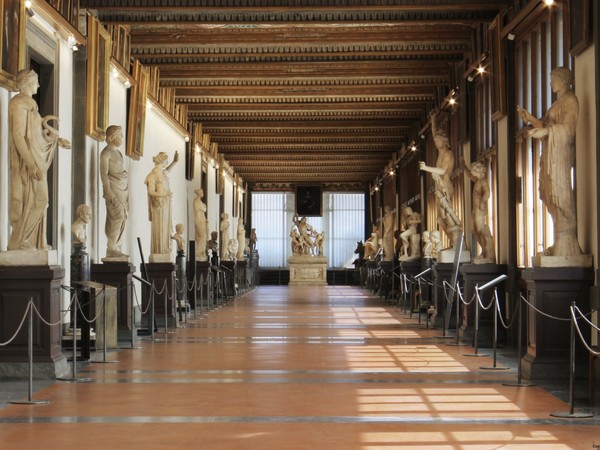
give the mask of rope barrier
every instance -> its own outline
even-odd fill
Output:
[[[28,303],[23,316],[14,334],[8,340],[4,342],[0,342],[0,347],[6,346],[10,344],[16,337],[21,330],[24,323],[27,318],[30,309],[32,308],[33,302],[30,300]]]
[[[585,320],[588,324],[592,326],[595,330],[600,331],[600,329],[588,319],[585,316],[577,306],[571,306],[571,315],[574,322],[575,328],[580,340],[589,353],[597,357],[600,356],[600,351],[596,351],[587,343],[579,326],[577,319],[577,314]]]
[[[534,306],[529,302],[527,300],[521,293],[520,296],[522,301],[523,301],[531,308],[535,311],[548,318],[561,321],[570,321],[571,319],[570,317],[566,318],[555,317],[540,310]]]

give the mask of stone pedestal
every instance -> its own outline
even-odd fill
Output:
[[[247,274],[248,260],[238,260],[236,266],[236,281],[238,292],[244,292],[248,289]]]
[[[161,327],[165,327],[165,316],[167,323],[167,327],[176,327],[178,323],[176,311],[175,273],[176,269],[175,263],[170,263],[150,263],[146,264],[146,268],[148,276],[148,281],[154,285],[155,292],[154,297],[154,309],[155,325]],[[151,293],[150,290],[153,287],[143,284],[142,289],[142,311],[147,311]],[[146,320],[151,316],[148,311]],[[166,311],[165,308],[165,294],[166,296]],[[160,294],[155,293],[160,291]]]
[[[0,341],[7,342],[16,331],[31,297],[42,318],[51,323],[59,322],[62,316],[61,293],[60,287],[65,274],[64,268],[58,266],[0,266]],[[69,369],[61,348],[62,326],[48,326],[40,321],[34,314],[33,327],[33,359],[34,363],[33,376],[37,378],[56,378],[67,374]],[[0,347],[0,378],[27,378],[29,371],[28,360],[28,321],[26,320],[12,343],[6,346]]]
[[[190,260],[187,265],[188,282],[190,285],[195,278],[195,289],[191,289],[188,293],[188,300],[191,309],[201,309],[207,306],[208,291],[207,290],[207,281],[209,274],[210,263],[208,261]],[[203,303],[201,306],[201,299]]]
[[[507,274],[507,265],[489,264],[463,264],[460,269],[463,280],[463,293],[465,301],[470,301],[475,295],[477,286],[481,286],[501,275]],[[491,347],[493,340],[494,315],[493,308],[486,310],[480,308],[479,317],[478,345],[484,347]],[[474,337],[476,314],[476,299],[467,306],[463,305],[461,313],[462,321],[459,331],[459,334],[464,342],[472,344]],[[494,300],[494,289],[497,289],[501,313],[506,319],[505,302],[505,281],[480,293],[480,297],[483,305],[487,306]],[[503,342],[505,334],[504,329],[499,322],[498,327],[498,342]]]
[[[419,286],[414,281],[414,277],[424,270],[422,266],[423,263],[427,264],[431,262],[431,259],[415,259],[417,260],[404,261],[400,261],[400,268],[399,266],[400,273],[406,275],[406,286],[410,291],[411,296],[403,300],[408,303],[402,305],[409,309],[412,312],[417,309],[416,300],[417,291],[419,290]],[[429,286],[426,280],[430,279],[430,275],[425,277],[421,284],[421,289],[419,293],[419,298],[423,301],[428,301],[430,297],[429,292]],[[403,288],[398,287],[397,290],[401,293]],[[404,282],[399,278],[396,283]]]
[[[288,262],[290,271],[290,277],[289,286],[326,286],[327,284],[326,274],[327,268],[327,258],[323,256],[299,255],[294,255],[288,258]]]
[[[176,293],[177,307],[179,314],[179,320],[183,321],[183,314],[187,314],[188,308],[187,302],[188,298],[187,268],[187,259],[183,251],[178,251],[176,258]]]
[[[381,261],[379,264],[379,276],[377,294],[381,297],[388,299],[391,295],[393,268],[394,261]]]
[[[132,276],[136,269],[134,265],[127,261],[118,261],[110,262],[106,261],[101,264],[92,264],[91,269],[91,279],[98,283],[113,286],[117,289],[117,324],[119,339],[126,340],[131,338],[132,331],[131,326],[133,291]]]
[[[71,263],[70,278],[71,282],[78,281],[89,281],[91,276],[90,259],[85,247],[80,244],[73,244],[73,252],[71,256]]]
[[[570,318],[570,304],[574,301],[584,314],[590,311],[589,291],[594,279],[593,268],[532,268],[523,271],[522,276],[527,284],[527,299],[535,308],[553,317]],[[529,379],[560,378],[569,378],[570,321],[560,321],[542,315],[531,308],[527,308],[527,353],[522,360],[522,366],[523,376]],[[577,338],[576,355],[578,366],[585,365],[588,359],[587,354]],[[583,325],[581,329],[587,342],[589,342],[589,327]]]
[[[113,286],[98,283],[89,281],[73,282],[74,286],[82,287],[84,291],[80,297],[80,302],[86,305],[85,312],[87,318],[96,317],[96,319],[91,325],[96,334],[96,341],[95,346],[97,350],[106,348],[113,349],[118,347],[117,330],[117,289]],[[84,323],[82,317],[78,317],[78,326]],[[106,310],[106,320],[104,313]]]
[[[450,288],[447,284],[451,285],[454,267],[454,263],[438,263],[433,266],[433,300],[436,311],[432,316],[432,323],[434,327],[444,328],[444,319],[449,324],[448,328],[453,328],[456,326],[455,313],[455,298],[450,305],[446,299],[445,290],[448,291],[449,299],[452,294]],[[462,284],[459,272],[458,283]],[[448,313],[450,318],[446,318]]]

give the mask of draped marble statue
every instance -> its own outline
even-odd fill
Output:
[[[386,261],[392,261],[394,257],[394,236],[393,236],[395,221],[395,209],[393,210],[388,206],[384,206],[384,214],[382,219],[383,227],[383,237],[382,241],[383,253],[383,259]]]
[[[244,260],[245,244],[246,239],[245,234],[245,228],[242,216],[237,221],[237,239],[238,247],[236,257],[237,260]]]
[[[528,136],[538,139],[542,142],[542,153],[540,159],[539,186],[540,197],[552,217],[554,228],[554,244],[543,251],[545,256],[563,257],[561,265],[588,266],[592,263],[590,255],[583,255],[577,239],[576,205],[572,186],[571,175],[575,162],[575,138],[579,109],[578,100],[572,89],[573,77],[571,70],[566,67],[559,67],[551,70],[551,89],[558,97],[540,120],[527,111],[517,106],[518,115],[525,123],[531,124],[532,128],[528,132]]]
[[[421,214],[413,211],[411,207],[407,206],[402,211],[402,218],[404,229],[400,234],[400,238],[402,242],[400,260],[405,261],[415,259],[421,257],[420,244],[420,237],[416,230],[421,221]]]
[[[230,241],[229,230],[230,225],[229,220],[229,215],[226,213],[222,213],[221,216],[220,233],[221,231],[221,258],[224,262],[230,260],[229,253],[229,239]]]
[[[29,69],[19,71],[16,78],[16,86],[19,93],[10,100],[8,106],[8,134],[10,191],[9,220],[12,227],[7,250],[50,250],[46,236],[47,210],[49,199],[47,173],[53,159],[57,147],[71,149],[70,141],[60,137],[57,129],[50,125],[51,121],[58,122],[58,118],[52,115],[41,117],[38,111],[38,106],[32,96],[36,94],[39,87],[38,76],[34,71]]]
[[[177,162],[180,157],[176,151],[172,162],[168,165],[168,155],[164,152],[160,152],[152,158],[155,166],[146,178],[145,183],[147,185],[149,209],[149,219],[151,223],[151,250],[149,260],[151,262],[171,262],[171,246],[172,212],[171,208],[172,196],[169,181],[168,173]]]
[[[106,260],[128,258],[122,251],[122,242],[124,237],[129,210],[128,175],[125,169],[124,160],[119,148],[123,142],[123,136],[122,127],[115,125],[111,125],[106,130],[106,147],[100,152],[100,174],[106,206],[106,213],[105,230],[107,241]]]
[[[196,261],[207,261],[207,247],[208,227],[208,223],[206,216],[207,207],[202,198],[204,194],[203,189],[197,189],[195,192],[196,196],[193,202],[195,233],[195,243]]]

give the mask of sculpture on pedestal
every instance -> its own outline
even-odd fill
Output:
[[[175,229],[176,233],[171,236],[171,239],[175,241],[177,246],[177,252],[180,253],[184,253],[185,251],[185,239],[183,235],[184,228],[183,224],[176,224]]]
[[[451,178],[455,163],[454,153],[450,147],[450,141],[444,128],[439,126],[437,116],[439,111],[435,110],[430,115],[431,127],[434,141],[438,151],[438,156],[435,167],[427,166],[424,161],[419,162],[420,170],[431,173],[435,188],[434,192],[436,199],[438,222],[439,226],[445,233],[450,241],[452,248],[455,239],[462,230],[462,225],[452,206],[452,200],[454,189]]]
[[[47,243],[46,230],[47,210],[49,199],[47,172],[52,162],[57,147],[71,149],[70,141],[59,137],[58,130],[50,126],[50,121],[58,121],[58,117],[49,115],[42,118],[38,111],[38,105],[32,97],[39,88],[38,75],[32,70],[19,70],[16,79],[16,86],[19,93],[8,102],[8,128],[10,192],[9,220],[12,227],[7,250],[51,250]]]
[[[122,251],[122,243],[125,231],[129,208],[128,183],[128,175],[125,169],[123,157],[118,148],[123,143],[123,136],[122,127],[115,125],[111,125],[106,130],[106,140],[107,146],[100,152],[100,173],[103,189],[103,195],[106,205],[106,213],[105,230],[107,241],[106,258],[113,258],[128,257]]]
[[[203,189],[195,189],[196,196],[193,202],[195,231],[196,257],[196,261],[207,261],[207,247],[208,225],[206,214],[207,209],[206,204],[201,200],[204,194]]]
[[[412,208],[407,206],[402,211],[402,218],[404,226],[404,231],[400,233],[400,238],[402,242],[402,246],[400,260],[405,261],[419,258],[421,255],[419,240],[420,242],[420,237],[417,232],[417,228],[421,221],[421,214],[413,211]]]
[[[216,265],[218,262],[219,254],[219,250],[218,231],[211,231],[211,239],[207,243],[207,252],[210,252],[209,259],[211,263]]]
[[[313,227],[307,223],[306,217],[299,218],[295,214],[293,218],[294,225],[290,232],[292,251],[292,255],[288,258],[288,262],[290,270],[290,285],[326,285],[327,259],[323,254],[324,233],[315,231]]]
[[[432,258],[433,256],[432,241],[431,243],[430,231],[423,231],[422,236],[422,252],[423,258],[428,259]]]
[[[312,226],[307,223],[306,217],[302,217],[300,220],[297,214],[293,216],[293,221],[297,229],[298,233],[300,237],[299,241],[301,248],[301,253],[312,253],[314,248],[313,235],[314,230]]]
[[[226,213],[221,213],[221,222],[220,226],[221,236],[221,259],[225,261],[230,260],[229,255],[229,239],[230,241],[229,232],[229,215]]]
[[[394,256],[394,237],[393,237],[395,217],[395,210],[392,210],[388,205],[383,208],[385,213],[382,219],[383,227],[383,237],[382,241],[383,253],[383,259],[386,261],[392,261]]]
[[[238,248],[236,256],[236,260],[244,260],[245,244],[246,239],[245,234],[245,228],[244,223],[242,218],[240,217],[237,224],[237,238]]]
[[[572,186],[571,173],[575,163],[575,138],[579,107],[578,100],[572,89],[573,73],[566,67],[559,67],[551,70],[551,89],[558,97],[540,120],[527,111],[517,106],[519,117],[526,123],[532,124],[533,128],[527,132],[529,136],[542,141],[542,153],[540,159],[539,190],[541,199],[551,215],[554,225],[554,244],[544,250],[544,255],[567,257],[580,256],[582,252],[577,239],[576,206]]]
[[[377,253],[379,249],[379,240],[376,232],[373,232],[369,238],[365,242],[363,246],[364,248],[364,260],[374,260]]]
[[[252,227],[249,239],[249,246],[252,253],[256,248],[257,238],[256,229]]]
[[[86,225],[88,224],[91,219],[91,211],[88,205],[82,204],[77,207],[76,214],[77,212],[77,218],[71,226],[72,238],[73,244],[81,248],[85,248],[87,237]]]
[[[149,208],[149,219],[151,222],[151,247],[150,262],[171,262],[171,241],[172,215],[171,208],[172,194],[170,187],[168,173],[177,162],[179,157],[176,151],[172,162],[168,165],[168,155],[164,152],[159,152],[153,159],[155,167],[146,178],[145,183],[147,185]]]
[[[495,250],[493,238],[487,221],[488,211],[488,201],[490,197],[490,189],[487,177],[487,170],[485,165],[481,162],[474,162],[470,167],[462,157],[461,160],[461,166],[466,174],[468,174],[474,184],[472,192],[472,229],[477,241],[481,248],[481,254],[473,258],[473,263],[477,264],[490,263],[495,263]]]

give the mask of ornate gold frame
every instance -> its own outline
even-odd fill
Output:
[[[105,139],[105,131],[108,126],[109,83],[110,58],[112,53],[110,33],[103,27],[95,17],[88,15],[88,28],[87,45],[88,49],[87,70],[87,98],[86,133],[93,138],[100,141]]]
[[[149,69],[145,67],[136,59],[133,64],[133,72],[134,84],[130,90],[129,103],[127,133],[127,137],[126,154],[133,159],[139,160],[143,155],[144,131],[145,127],[146,109],[149,73]]]
[[[19,70],[25,68],[25,34],[27,17],[25,13],[24,1],[18,0],[2,0],[0,3],[0,30],[4,30],[7,26],[7,33],[2,32],[0,36],[0,85],[4,86],[12,90],[16,90],[16,76]],[[17,36],[17,42],[10,42],[4,39],[7,37],[12,37]],[[5,21],[5,17],[12,17],[12,25]],[[10,12],[6,16],[5,12]]]

